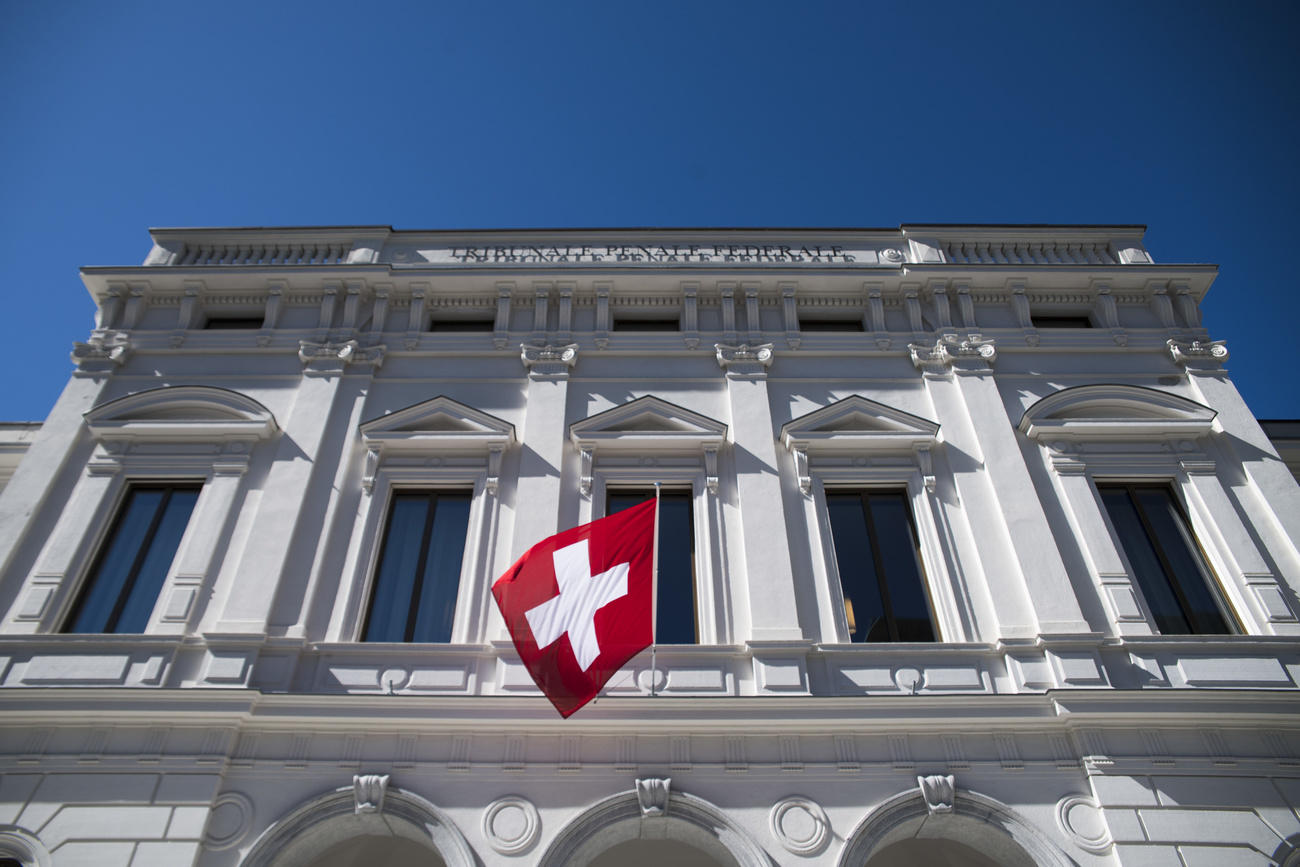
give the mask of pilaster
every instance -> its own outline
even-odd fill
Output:
[[[771,344],[730,346],[717,343],[715,349],[718,362],[725,371],[731,417],[729,430],[734,444],[736,502],[746,504],[740,511],[743,567],[732,573],[743,577],[749,602],[750,636],[740,636],[757,641],[782,641],[803,639],[795,592],[776,448],[777,442],[767,384],[767,369],[774,358]]]
[[[997,354],[993,342],[973,333],[962,339],[955,334],[943,334],[935,344],[911,344],[912,361],[921,370],[944,427],[954,478],[977,538],[981,539],[985,570],[1000,587],[1015,586],[1021,593],[999,593],[997,608],[1003,639],[1048,634],[1086,633],[1090,631],[1031,478],[991,370]]]

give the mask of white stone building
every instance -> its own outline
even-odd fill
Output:
[[[0,522],[0,864],[47,865],[774,865],[1214,865],[1300,863],[1300,488],[1221,367],[1228,353],[1199,320],[1214,266],[1154,263],[1137,227],[906,226],[896,230],[700,230],[408,232],[379,227],[159,230],[144,265],[83,270],[99,315],[66,389],[43,426],[7,427]],[[656,480],[665,486],[657,669],[646,652],[573,719],[561,720],[524,673],[489,595],[489,584],[533,543],[642,495]]]

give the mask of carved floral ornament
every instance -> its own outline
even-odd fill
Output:
[[[125,363],[132,350],[132,345],[127,334],[120,332],[93,333],[87,341],[74,343],[70,359],[82,369],[111,368]]]
[[[1194,340],[1187,342],[1170,339],[1166,342],[1174,362],[1184,366],[1198,362],[1216,364],[1224,362],[1229,358],[1229,353],[1223,340],[1211,341]]]
[[[983,339],[979,333],[972,333],[963,338],[954,332],[941,335],[934,345],[915,343],[908,346],[913,364],[924,372],[944,372],[960,362],[983,362],[990,366],[996,359],[996,350],[993,339]]]
[[[575,343],[560,345],[538,345],[520,344],[522,364],[532,373],[538,375],[563,375],[576,363],[579,346]]]
[[[303,340],[299,343],[299,358],[309,369],[324,372],[336,372],[349,365],[371,365],[377,369],[382,364],[387,348],[381,344],[363,348],[356,339],[342,342],[318,342]]]

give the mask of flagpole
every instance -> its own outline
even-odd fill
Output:
[[[654,532],[652,550],[652,660],[651,693],[652,697],[656,695],[657,667],[657,600],[658,540],[658,530],[661,482],[655,481],[655,505]]]

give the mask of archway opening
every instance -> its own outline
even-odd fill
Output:
[[[373,867],[378,864],[387,867],[445,867],[445,861],[426,845],[401,837],[368,835],[347,838],[337,842],[319,855],[311,862],[310,867]]]
[[[733,867],[734,860],[721,861],[692,845],[672,839],[635,839],[617,843],[591,860],[588,867],[658,867],[669,863],[675,867]]]
[[[943,839],[913,839],[899,842],[885,847],[867,862],[867,867],[911,867],[922,864],[932,867],[1002,867],[999,862],[978,850],[958,841]]]

